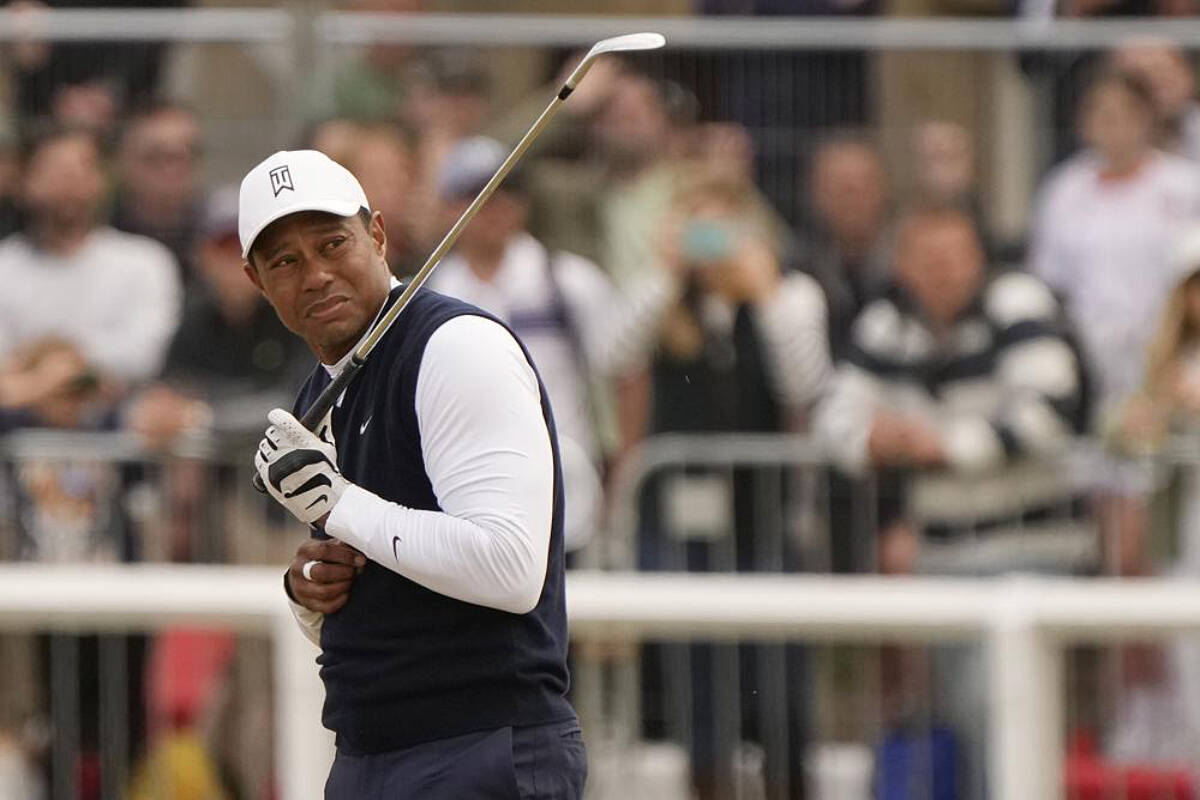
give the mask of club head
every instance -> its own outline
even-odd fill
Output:
[[[664,46],[666,42],[665,37],[660,34],[651,32],[642,32],[608,38],[596,43],[589,52],[586,58],[589,59],[607,53],[629,51],[658,49]]]
[[[651,32],[643,32],[618,36],[602,40],[594,45],[569,77],[560,93],[560,99],[565,99],[591,67],[599,56],[609,53],[656,49],[665,46],[666,38],[660,34]]]

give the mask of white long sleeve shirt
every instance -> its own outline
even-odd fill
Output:
[[[348,487],[325,524],[325,532],[362,552],[368,558],[429,589],[460,600],[519,614],[534,608],[541,593],[549,555],[553,501],[554,469],[548,429],[542,414],[536,374],[515,339],[503,327],[485,317],[456,316],[439,327],[428,340],[418,372],[415,405],[425,469],[442,512],[410,509],[355,486]],[[292,603],[293,610],[307,636],[318,644],[323,616]]]
[[[487,281],[480,278],[460,254],[453,252],[441,262],[429,283],[431,289],[481,307],[514,328],[531,353],[552,402],[559,434],[580,444],[593,458],[597,457],[595,432],[587,395],[589,371],[595,376],[614,375],[637,365],[653,344],[659,320],[678,293],[662,270],[648,270],[628,292],[620,292],[598,266],[579,255],[563,252],[550,252],[529,233],[519,233],[510,240],[496,270]],[[548,318],[555,305],[555,281],[579,339],[578,350],[559,321]]]
[[[1106,179],[1097,158],[1085,152],[1068,160],[1047,179],[1041,195],[1029,260],[1031,271],[1062,295],[1097,371],[1101,407],[1121,400],[1140,386],[1144,375],[1146,350],[1168,294],[1177,280],[1170,255],[1183,229],[1200,218],[1200,168],[1176,156],[1156,153],[1133,174],[1119,179]]]
[[[63,338],[75,345],[93,366],[114,377],[137,381],[153,377],[159,370],[181,315],[182,295],[177,264],[167,249],[156,241],[103,227],[92,231],[75,253],[61,257],[38,249],[24,234],[14,234],[0,242],[0,359],[21,346],[48,337]]]

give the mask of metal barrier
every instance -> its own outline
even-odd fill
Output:
[[[1095,456],[1094,447],[1082,442],[1059,463],[1018,465],[997,473],[960,478],[940,474],[850,481],[830,469],[823,451],[806,437],[763,434],[670,435],[646,439],[619,468],[611,481],[609,531],[587,563],[621,569],[680,572],[829,572],[875,572],[880,528],[903,522],[951,531],[943,546],[925,546],[917,569],[933,574],[988,575],[1031,569],[1071,573],[1097,569],[1101,550],[1095,525],[1079,510],[1079,497],[1088,487],[1087,461]],[[802,742],[877,740],[909,723],[884,709],[895,704],[895,666],[881,665],[879,649],[833,650],[752,643],[749,636],[741,646],[660,643],[614,667],[620,685],[633,696],[617,706],[629,716],[619,722],[626,745],[640,734],[681,742],[690,752],[696,780],[713,784],[702,797],[742,796],[746,789],[735,764],[738,748],[753,747],[762,757],[750,796],[795,797],[811,760],[799,751]],[[971,689],[971,678],[953,677],[968,688],[950,687],[943,722],[981,729],[956,732],[969,797],[983,796],[985,745],[979,708],[983,689]],[[917,676],[914,695],[901,691],[918,736],[932,735],[934,716],[928,704],[940,697]],[[952,651],[931,655],[935,675],[970,670],[982,674],[981,658]],[[932,669],[910,659],[903,673]]]
[[[791,638],[830,641],[956,641],[983,637],[992,669],[989,691],[993,796],[1001,800],[1050,800],[1061,795],[1062,647],[1074,642],[1103,642],[1200,630],[1200,596],[1192,587],[1169,581],[1076,581],[1024,578],[984,581],[850,577],[649,575],[578,572],[569,575],[569,612],[576,641],[656,638],[723,640]],[[279,594],[277,571],[219,567],[52,567],[0,566],[0,627],[5,630],[130,631],[183,622],[217,624],[272,633],[277,648],[279,732],[277,773],[285,800],[319,797],[327,761],[313,755],[326,749],[327,741],[316,727],[319,686],[313,686],[312,650],[296,630]]]

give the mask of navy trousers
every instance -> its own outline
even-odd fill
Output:
[[[357,756],[338,752],[325,787],[325,800],[581,800],[587,773],[586,753],[578,720],[573,720],[534,726],[493,729],[425,743],[402,750],[372,755]]]

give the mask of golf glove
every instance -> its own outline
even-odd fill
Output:
[[[268,413],[269,426],[254,458],[255,467],[272,497],[302,522],[312,524],[320,520],[332,510],[349,484],[338,470],[336,454],[330,431],[330,416],[326,415],[317,433],[309,432],[291,413],[277,408]]]

